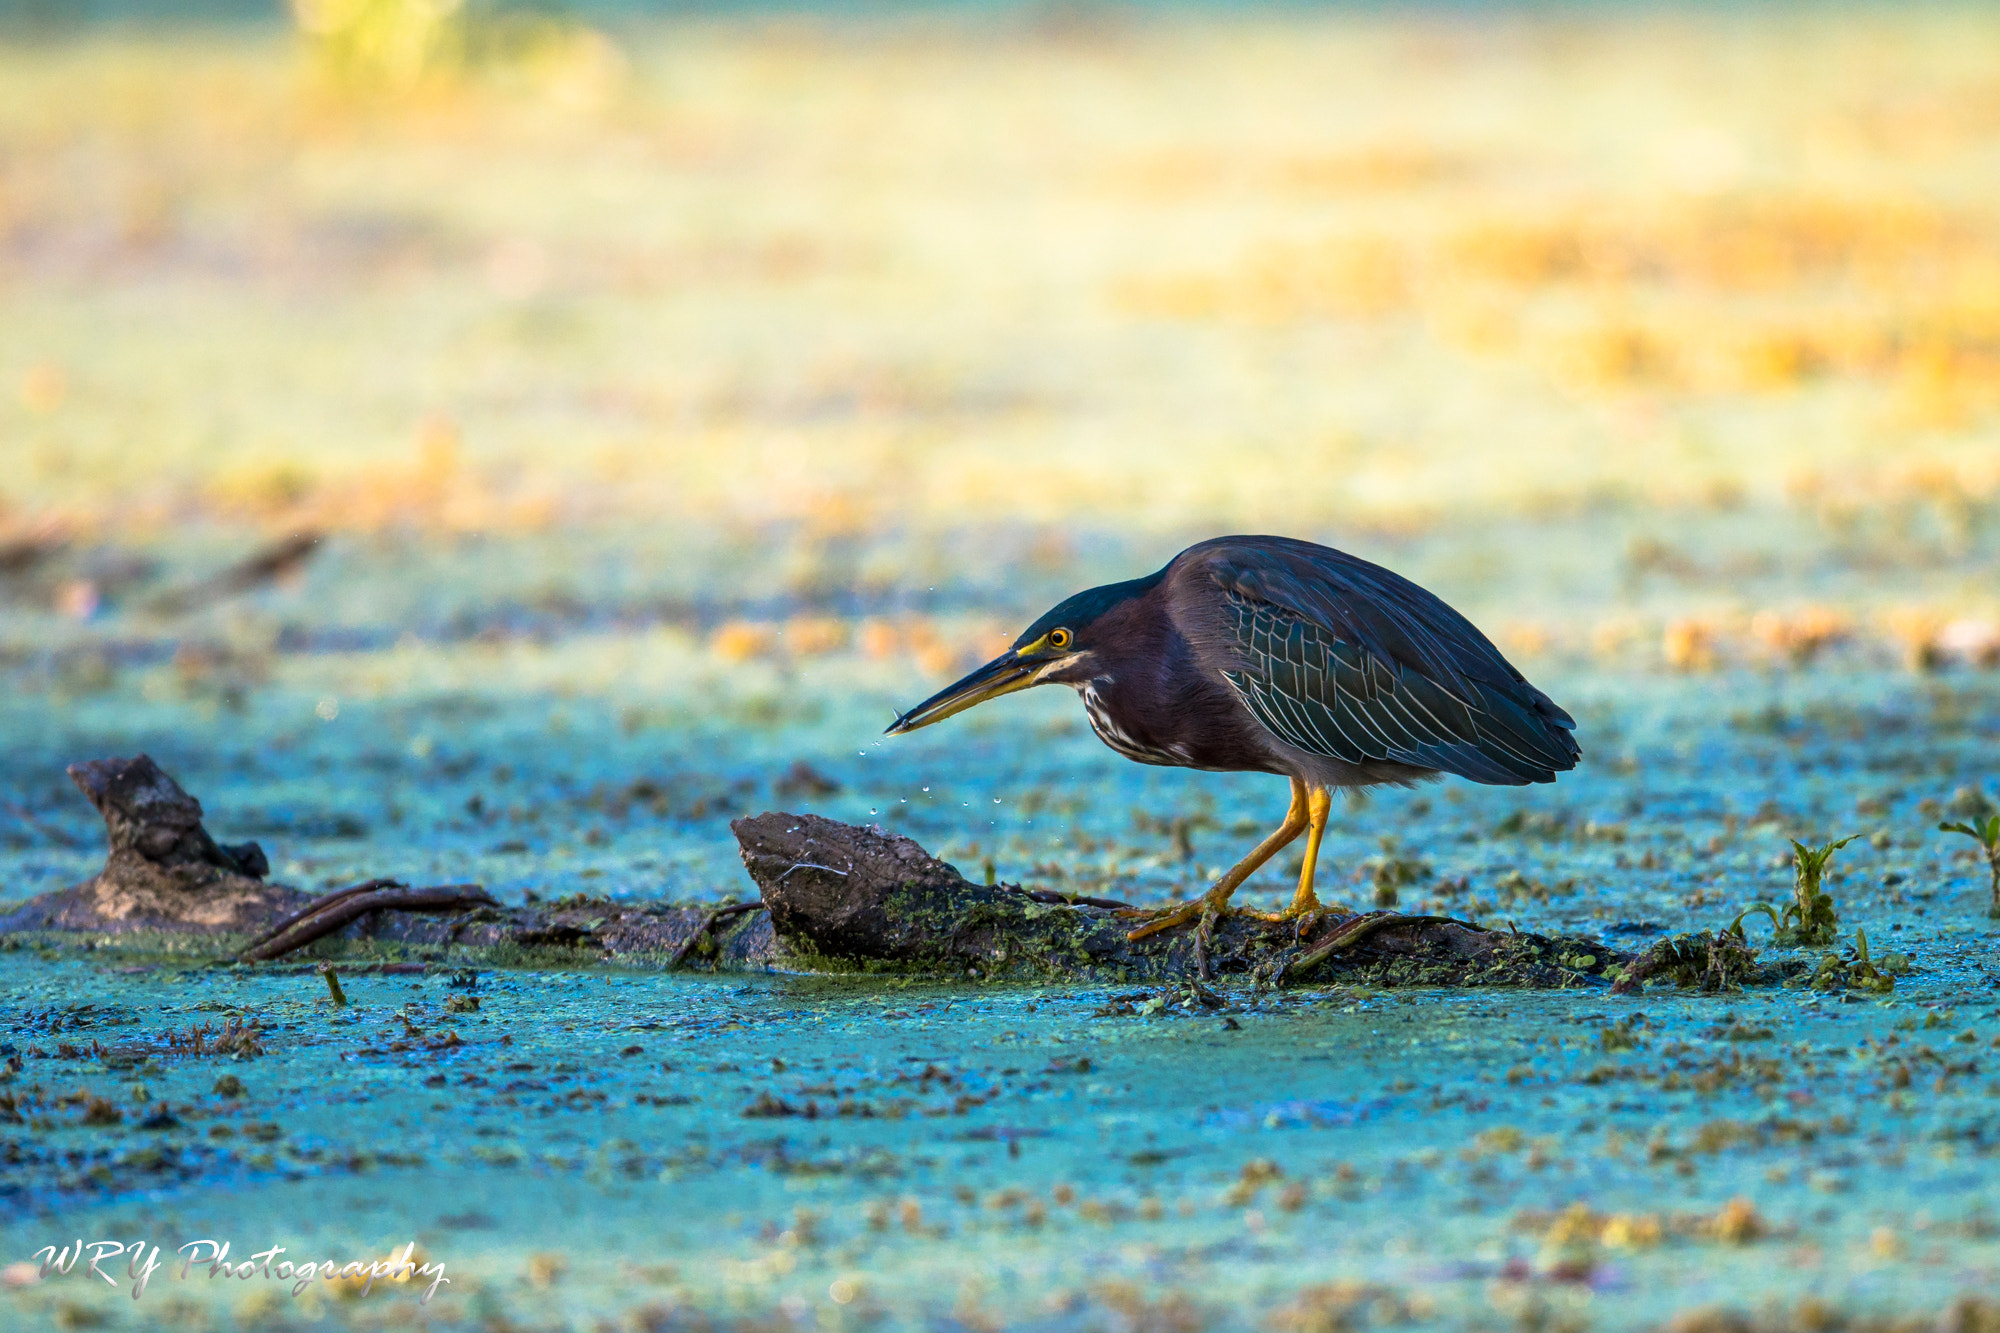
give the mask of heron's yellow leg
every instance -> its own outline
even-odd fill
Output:
[[[1284,915],[1289,918],[1316,912],[1321,908],[1314,886],[1317,859],[1330,813],[1332,796],[1329,789],[1323,787],[1312,790],[1309,799],[1307,841],[1299,883],[1293,902]]]
[[[1302,864],[1299,884],[1292,902],[1284,911],[1273,913],[1252,913],[1262,919],[1274,921],[1285,921],[1316,917],[1325,911],[1341,917],[1354,915],[1352,909],[1337,906],[1328,909],[1321,904],[1314,889],[1317,858],[1330,815],[1332,796],[1328,788],[1318,788],[1311,791],[1307,805],[1307,845]]]
[[[1134,940],[1198,919],[1205,911],[1224,911],[1236,887],[1309,828],[1311,798],[1305,785],[1293,778],[1290,808],[1281,825],[1200,897],[1166,910],[1145,925],[1128,933],[1128,939]],[[1322,808],[1330,808],[1330,801],[1322,799]],[[1323,812],[1319,823],[1323,828],[1325,817]],[[1326,798],[1323,790],[1318,796]]]

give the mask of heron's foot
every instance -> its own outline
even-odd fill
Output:
[[[1294,902],[1283,910],[1267,912],[1250,909],[1237,909],[1243,914],[1274,923],[1297,922],[1300,937],[1311,934],[1323,920],[1338,920],[1358,915],[1357,910],[1342,904],[1322,904],[1315,899],[1308,903]]]
[[[1286,908],[1277,912],[1250,912],[1259,919],[1275,923],[1294,922],[1294,941],[1301,941],[1314,934],[1325,921],[1343,921],[1360,915],[1356,910],[1341,904],[1322,904],[1310,887],[1304,887]]]
[[[1117,914],[1124,917],[1149,918],[1144,925],[1128,932],[1127,941],[1136,941],[1157,933],[1199,920],[1209,914],[1219,915],[1228,910],[1229,893],[1210,892],[1187,902],[1163,909],[1125,909]]]
[[[1245,907],[1231,907],[1228,893],[1218,895],[1212,891],[1187,902],[1163,909],[1129,909],[1119,912],[1119,916],[1148,918],[1145,924],[1127,933],[1127,941],[1136,941],[1157,933],[1196,921],[1209,914],[1217,916],[1229,913],[1275,923],[1292,921],[1299,922],[1299,936],[1310,934],[1323,920],[1349,918],[1360,914],[1354,909],[1340,904],[1324,905],[1315,900],[1309,903],[1294,902],[1283,911],[1267,912]]]

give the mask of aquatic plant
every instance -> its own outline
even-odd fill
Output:
[[[1785,928],[1778,911],[1768,903],[1760,901],[1750,904],[1741,910],[1725,929],[1724,933],[1732,935],[1740,941],[1747,938],[1742,923],[1753,912],[1762,912],[1770,918],[1775,932],[1782,933]]]
[[[1825,872],[1835,852],[1861,835],[1857,834],[1812,847],[1793,839],[1795,880],[1794,901],[1784,907],[1778,920],[1777,943],[1812,946],[1830,945],[1836,937],[1838,914],[1832,896],[1821,887]]]
[[[1856,957],[1850,967],[1849,986],[1885,992],[1894,989],[1894,978],[1877,969],[1870,960],[1865,930],[1856,929]]]
[[[1848,957],[1832,952],[1824,955],[1804,983],[1815,991],[1858,990],[1886,994],[1895,988],[1894,976],[1878,968],[1871,960],[1864,930],[1856,930],[1855,950]]]
[[[1938,831],[1960,833],[1972,838],[1979,843],[1984,853],[1989,869],[1991,899],[1987,915],[1991,918],[2000,919],[2000,814],[1990,814],[1983,817],[1975,816],[1967,822],[1940,821]]]
[[[265,1054],[264,1030],[253,1021],[230,1016],[219,1031],[212,1024],[190,1025],[182,1030],[166,1032],[164,1040],[168,1053],[199,1057],[212,1054],[248,1058]],[[93,1039],[92,1052],[102,1059],[103,1053]]]

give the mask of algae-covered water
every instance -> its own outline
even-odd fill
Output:
[[[1590,933],[1626,949],[1789,895],[1789,836],[1865,835],[1838,855],[1831,880],[1848,953],[1857,930],[1908,964],[1890,995],[1771,987],[1725,994],[1221,992],[1222,1008],[1173,994],[902,980],[481,969],[476,958],[351,956],[341,1007],[307,966],[251,968],[121,952],[108,940],[0,952],[7,1042],[4,1254],[15,1317],[32,1325],[1644,1327],[1691,1308],[1822,1302],[1840,1317],[1933,1312],[2000,1279],[1991,1154],[2000,1126],[1985,870],[1933,828],[1974,796],[2000,725],[2000,689],[1987,676],[1927,678],[1851,662],[1812,670],[1683,678],[1552,672],[1592,761],[1551,790],[1485,790],[1463,782],[1377,796],[1340,812],[1323,885],[1370,902],[1389,883],[1404,906]],[[90,870],[93,815],[75,795],[60,800],[60,759],[148,748],[203,799],[217,837],[258,836],[292,883],[482,878],[504,898],[584,891],[622,897],[743,895],[724,821],[732,811],[802,807],[878,821],[1008,877],[1153,901],[1190,890],[1276,812],[1276,779],[1157,773],[1102,748],[1066,691],[1010,700],[981,725],[877,743],[879,667],[834,655],[781,696],[798,720],[630,725],[621,712],[692,651],[657,629],[534,645],[391,646],[282,658],[241,707],[203,709],[146,683],[171,678],[170,662],[54,712],[17,700],[7,712],[10,769],[35,775],[8,856],[10,886],[52,888]],[[42,1246],[140,1238],[166,1256],[137,1301],[82,1271],[34,1278]],[[375,1260],[412,1242],[450,1281],[383,1284],[364,1296],[258,1265]],[[213,1238],[251,1272],[211,1279],[176,1247]],[[255,1054],[186,1045],[190,1028],[259,1028]],[[835,792],[776,788],[804,758]],[[1287,892],[1281,870],[1255,880],[1249,898],[1274,904]]]
[[[296,1261],[368,1259],[410,1240],[449,1277],[420,1317],[443,1325],[649,1325],[755,1316],[760,1322],[1092,1326],[1327,1318],[1321,1307],[1449,1326],[1537,1318],[1623,1328],[1697,1301],[1816,1296],[1844,1309],[1935,1307],[1942,1292],[1991,1290],[2000,1256],[1988,1185],[1991,1091],[1969,1068],[1986,1057],[1992,1010],[1781,995],[1715,1000],[1305,993],[1202,1012],[1107,1017],[1104,993],[883,987],[817,979],[524,975],[481,977],[476,1016],[447,1015],[448,976],[349,978],[349,1009],[333,1012],[312,975],[92,974],[84,964],[8,964],[10,1002],[38,1012],[91,995],[97,1030],[245,1013],[265,1025],[267,1054],[248,1061],[168,1059],[113,1076],[92,1065],[31,1069],[45,1096],[93,1086],[140,1119],[135,1083],[175,1108],[173,1128],[80,1127],[74,1108],[26,1106],[32,1145],[14,1170],[9,1245],[142,1237],[170,1255],[138,1302],[75,1276],[37,1283],[12,1298],[22,1315],[256,1322],[400,1323],[419,1315],[409,1283],[354,1298],[265,1278],[180,1277],[171,1249],[202,1237],[230,1240],[234,1260],[279,1244]],[[450,1027],[464,1045],[390,1052],[402,1015],[428,1034]],[[211,1090],[228,1073],[244,1086],[234,1097]]]

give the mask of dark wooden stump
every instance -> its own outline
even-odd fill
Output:
[[[451,911],[474,906],[499,906],[476,885],[414,890],[384,881],[363,886],[373,892],[357,896],[351,891],[319,896],[267,880],[269,861],[258,843],[220,844],[205,829],[201,804],[148,756],[80,762],[65,770],[105,819],[108,847],[105,867],[84,883],[36,897],[0,918],[0,931],[71,931],[126,935],[142,931],[218,935],[266,933],[254,958],[275,957],[347,927],[366,934],[399,913]]]
[[[410,886],[382,878],[321,895],[265,881],[269,861],[258,844],[220,845],[205,829],[201,804],[147,756],[79,762],[66,771],[105,819],[109,847],[104,869],[81,884],[38,896],[0,916],[0,934],[25,933],[249,937],[240,956],[256,962],[280,958],[327,936],[426,949],[442,946],[477,951],[490,962],[556,965],[611,961],[675,967],[693,963],[733,970],[768,968],[777,958],[775,937],[757,905],[640,903],[576,897],[511,907],[498,904],[478,885]]]
[[[117,934],[150,928],[221,934],[253,930],[304,904],[310,896],[297,889],[265,882],[269,862],[256,842],[227,846],[217,843],[204,828],[202,806],[145,754],[132,759],[108,759],[72,764],[66,772],[105,819],[109,843],[105,868],[81,884],[36,897],[0,920],[0,930],[86,930]]]

